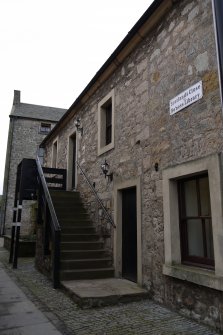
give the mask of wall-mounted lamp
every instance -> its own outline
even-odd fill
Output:
[[[113,180],[113,174],[111,171],[109,174],[109,165],[106,160],[105,160],[103,164],[101,166],[102,171],[106,179],[106,176],[110,182]]]
[[[77,131],[81,133],[81,137],[83,134],[83,126],[81,124],[81,119],[79,118],[77,118],[74,123],[76,127]]]
[[[158,172],[159,166],[157,162],[156,162],[154,166],[155,171]]]

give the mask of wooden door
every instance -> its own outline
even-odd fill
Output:
[[[132,187],[122,191],[122,274],[123,278],[136,282],[137,282],[137,218],[136,195],[136,187]]]

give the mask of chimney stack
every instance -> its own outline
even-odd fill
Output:
[[[13,105],[19,105],[20,103],[20,91],[18,90],[14,90],[14,94]]]

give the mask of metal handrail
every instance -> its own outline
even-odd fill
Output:
[[[41,164],[39,159],[37,156],[36,160],[38,176],[40,179],[41,185],[48,207],[50,215],[50,218],[49,223],[51,227],[51,231],[53,236],[54,247],[53,260],[53,285],[55,289],[59,287],[60,287],[60,246],[61,230],[55,211],[50,194],[45,178]]]
[[[49,207],[50,215],[51,213],[52,220],[54,227],[55,231],[61,231],[61,228],[58,221],[54,207],[52,201],[50,194],[45,178],[41,164],[39,159],[38,157],[36,158],[38,174],[41,180],[42,185],[45,195]]]
[[[102,200],[99,197],[95,189],[91,183],[89,179],[83,170],[77,160],[76,163],[76,164],[80,170],[86,181],[95,197],[99,204],[103,210],[107,219],[109,222],[113,227],[114,228],[116,228],[116,226],[113,221],[110,215],[107,210],[103,204]]]

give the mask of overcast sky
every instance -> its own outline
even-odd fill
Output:
[[[69,107],[129,31],[153,1],[149,0],[114,0],[110,1],[100,0],[5,0],[0,0],[0,130],[0,194],[2,193],[9,117],[12,105],[14,89],[21,91],[21,102],[65,108]]]

